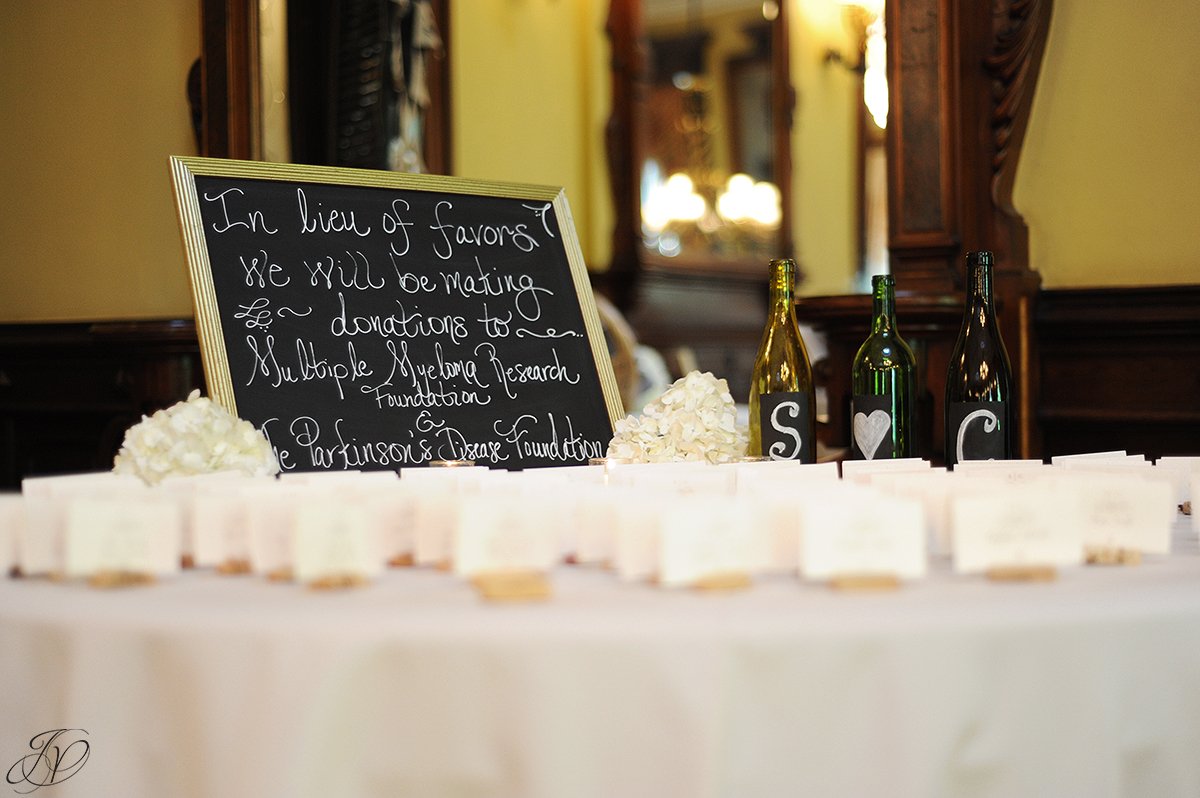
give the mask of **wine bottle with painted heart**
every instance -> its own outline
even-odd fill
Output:
[[[815,416],[815,391],[810,362],[795,314],[793,287],[796,276],[796,265],[793,259],[777,259],[770,262],[768,318],[752,371],[749,401],[750,455],[768,457],[774,460],[796,459],[812,464],[816,459]]]
[[[1001,335],[993,300],[993,256],[990,251],[968,252],[966,263],[966,297],[963,322],[948,367],[945,400],[945,459],[948,466],[967,460],[1011,459],[1016,406],[1009,359]]]
[[[916,453],[915,406],[915,358],[910,348],[898,332],[895,314],[895,283],[892,275],[879,275],[872,278],[873,308],[871,332],[859,349],[853,361],[852,373],[851,443],[854,458],[868,460],[913,457]]]

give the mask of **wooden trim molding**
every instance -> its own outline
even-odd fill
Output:
[[[1122,449],[1151,456],[1200,453],[1200,297],[1200,285],[1045,290],[1040,294],[1036,311],[1036,330],[1039,343],[1041,396],[1037,411],[1044,452],[1047,456],[1105,449]]]
[[[201,25],[203,49],[201,63],[202,105],[201,128],[201,155],[253,160],[261,157],[261,121],[258,73],[259,53],[258,3],[254,0],[201,0]]]
[[[145,416],[187,397],[191,390],[203,387],[203,372],[194,324],[190,319],[85,323],[0,324],[0,487],[15,488],[24,476],[109,469],[127,428]]]

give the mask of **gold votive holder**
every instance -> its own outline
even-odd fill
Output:
[[[475,461],[471,460],[431,460],[427,465],[432,468],[448,468],[471,467],[475,467]]]

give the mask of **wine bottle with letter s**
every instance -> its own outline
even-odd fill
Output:
[[[872,278],[873,298],[873,313],[871,333],[858,350],[852,365],[851,443],[853,456],[857,459],[886,459],[914,457],[916,452],[915,417],[915,357],[897,330],[895,314],[895,281],[892,275],[878,275]]]
[[[812,464],[816,459],[815,420],[815,394],[811,366],[795,315],[793,288],[796,275],[796,265],[793,259],[777,259],[770,262],[768,318],[752,372],[749,400],[750,455],[768,457],[775,460],[795,459]]]
[[[967,460],[1011,459],[1013,452],[1012,442],[1016,407],[1009,360],[1001,335],[993,302],[993,256],[990,251],[968,252],[966,267],[966,296],[963,322],[948,367],[945,400],[945,459],[948,466]]]

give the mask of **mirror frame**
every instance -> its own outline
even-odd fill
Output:
[[[611,262],[608,271],[597,276],[597,282],[623,311],[633,306],[642,277],[647,271],[679,276],[763,282],[766,276],[763,262],[731,262],[717,266],[689,263],[683,258],[679,263],[647,262],[642,244],[640,185],[641,155],[637,141],[636,114],[640,93],[647,83],[648,59],[641,13],[643,0],[610,0],[606,29],[611,49],[611,114],[604,132],[614,213]],[[795,93],[790,81],[787,2],[779,2],[779,15],[772,24],[771,43],[772,107],[774,115],[772,144],[777,183],[780,189],[782,218],[778,245],[781,256],[792,253],[792,171],[791,138]]]
[[[202,45],[201,72],[200,154],[204,156],[249,160],[262,160],[262,121],[259,75],[259,42],[260,34],[258,0],[200,0]],[[450,41],[450,0],[432,0],[442,39],[442,56],[429,60],[427,73],[431,103],[425,121],[425,162],[430,173],[449,174],[451,170]]]

